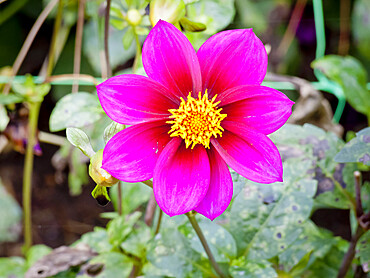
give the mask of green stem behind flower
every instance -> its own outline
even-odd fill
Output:
[[[159,210],[159,214],[157,223],[155,233],[155,235],[159,233],[161,223],[163,212],[158,206]]]
[[[136,73],[138,66],[139,60],[141,57],[142,52],[141,45],[138,35],[134,27],[134,34],[136,46],[136,53],[133,65],[133,70],[132,68],[133,73]]]
[[[193,213],[190,212],[185,214],[188,218],[193,228],[197,234],[199,239],[200,240],[205,251],[206,252],[212,266],[218,275],[222,278],[226,277],[224,273],[221,270],[219,266],[215,260],[213,255],[211,251],[200,227]]]
[[[32,244],[32,231],[31,208],[32,184],[32,178],[34,155],[34,147],[36,143],[36,133],[41,102],[37,102],[33,103],[30,103],[29,119],[28,126],[28,139],[26,151],[24,168],[23,177],[23,203],[24,225],[24,245],[23,250],[26,254]]]
[[[118,214],[121,215],[122,215],[122,182],[118,182],[117,187],[118,185]]]

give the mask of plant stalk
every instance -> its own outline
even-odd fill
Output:
[[[190,212],[185,214],[188,218],[193,228],[197,234],[199,239],[200,240],[205,251],[206,252],[210,262],[212,266],[218,275],[222,278],[226,278],[225,274],[222,272],[219,266],[215,260],[213,255],[206,240],[200,227],[194,215]]]
[[[59,0],[58,6],[57,13],[55,20],[53,32],[51,42],[47,67],[46,74],[46,78],[50,76],[54,67],[55,62],[54,64],[55,51],[57,39],[61,25],[62,21],[63,7],[63,0]]]
[[[136,46],[136,53],[133,65],[133,70],[132,68],[133,73],[136,73],[138,67],[139,61],[139,60],[141,57],[142,51],[140,41],[135,29],[134,30],[134,34]]]
[[[23,175],[23,203],[24,225],[24,245],[23,250],[25,255],[32,244],[32,222],[31,211],[32,207],[31,203],[32,195],[32,175],[33,171],[34,151],[34,147],[36,143],[36,133],[41,102],[32,102],[28,104],[30,105],[28,127],[28,139],[26,151],[24,168]]]
[[[118,214],[121,215],[122,215],[122,186],[121,182],[118,182],[117,187],[118,185]]]
[[[155,235],[159,233],[161,223],[163,212],[159,207],[159,214],[157,224],[156,226]]]
[[[109,22],[110,12],[111,0],[107,0],[106,3],[105,17],[104,34],[104,44],[105,60],[106,64],[107,76],[109,79],[112,75],[112,71],[110,66],[109,55],[109,49],[108,45],[109,39]]]

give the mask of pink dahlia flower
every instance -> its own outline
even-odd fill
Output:
[[[282,162],[279,152],[273,143],[266,135],[275,131],[283,125],[290,116],[293,103],[283,94],[277,90],[260,85],[266,73],[267,63],[267,55],[264,46],[251,29],[224,31],[213,36],[205,42],[197,53],[183,34],[172,25],[164,21],[159,21],[151,31],[143,46],[143,64],[148,77],[129,74],[112,77],[97,86],[97,92],[103,109],[111,119],[119,123],[133,125],[118,133],[109,141],[104,150],[102,168],[118,179],[127,182],[139,182],[153,178],[153,188],[156,200],[161,209],[170,216],[178,215],[194,210],[212,220],[224,212],[232,199],[233,185],[228,165],[237,172],[248,179],[256,182],[267,183],[282,181]]]

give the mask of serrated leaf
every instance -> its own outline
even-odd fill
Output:
[[[104,139],[106,144],[115,134],[116,134],[120,131],[124,129],[125,127],[125,125],[120,124],[116,122],[113,122],[107,126],[104,131]]]
[[[94,231],[86,233],[81,236],[81,239],[74,243],[73,246],[76,245],[81,242],[86,244],[95,251],[101,254],[101,253],[105,253],[110,251],[111,249],[112,251],[112,246],[109,242],[108,238],[108,234],[106,230],[100,227],[94,227]]]
[[[109,240],[113,247],[119,247],[121,244],[128,236],[133,230],[133,228],[134,224],[138,221],[141,216],[141,212],[135,212],[129,216],[125,215],[120,216],[114,219],[108,223],[107,228],[107,229]]]
[[[359,162],[363,163],[368,166],[370,166],[370,127],[367,127],[356,134],[356,138],[353,139],[346,144],[343,148],[334,158],[335,161],[340,162]]]
[[[66,129],[66,135],[69,142],[74,146],[80,149],[87,157],[91,158],[95,153],[91,145],[90,140],[86,133],[80,129],[71,127]]]
[[[89,125],[99,120],[103,115],[99,101],[96,95],[84,92],[78,92],[80,93],[70,94],[65,96],[57,102],[57,103],[51,114],[49,123],[50,129],[53,132],[59,131],[67,128],[68,127],[81,127]]]
[[[0,132],[4,131],[8,124],[10,120],[7,114],[7,112],[4,106],[0,104]]]
[[[370,110],[370,91],[367,90],[366,85],[367,76],[366,71],[359,61],[353,57],[349,56],[344,57],[333,55],[328,55],[324,57],[314,61],[312,65],[314,69],[318,69],[324,73],[328,78],[338,83],[342,88],[347,100],[351,105],[355,109],[359,112],[369,116]]]

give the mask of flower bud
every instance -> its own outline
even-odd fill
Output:
[[[127,13],[127,21],[130,25],[134,26],[138,26],[141,23],[142,17],[139,11],[135,9],[129,9]]]
[[[91,177],[98,185],[103,186],[109,187],[117,183],[119,181],[118,180],[108,173],[108,172],[101,168],[102,164],[103,153],[103,149],[101,149],[92,156],[90,161],[89,170],[89,174]]]
[[[154,25],[161,19],[170,23],[175,24],[185,15],[185,5],[183,1],[184,0],[152,0],[150,3],[150,11],[149,15],[152,26],[156,26]]]

